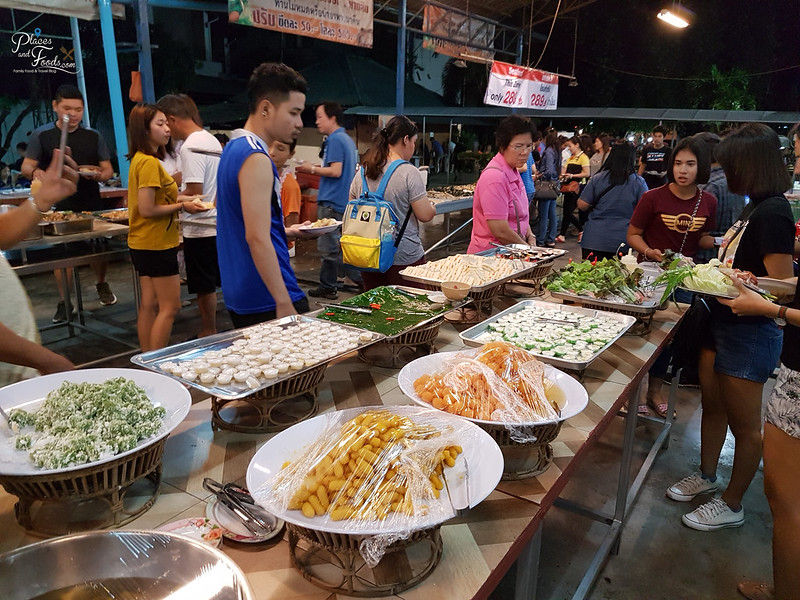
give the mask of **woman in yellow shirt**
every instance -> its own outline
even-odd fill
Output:
[[[562,184],[562,192],[564,193],[562,219],[559,235],[555,238],[555,242],[564,243],[568,227],[572,223],[579,231],[578,239],[580,243],[582,235],[582,226],[579,220],[574,214],[580,193],[581,186],[585,184],[590,174],[590,160],[581,144],[579,136],[575,135],[566,142],[571,155],[562,166],[561,180]],[[575,189],[565,189],[569,187]]]
[[[177,256],[179,241],[177,217],[182,209],[192,214],[206,210],[202,203],[189,197],[179,196],[176,182],[164,169],[159,160],[164,156],[164,147],[171,136],[166,116],[153,105],[143,104],[133,108],[129,116],[128,139],[130,165],[128,187],[129,230],[128,242],[132,261],[139,277],[141,292],[141,303],[137,317],[137,331],[142,352],[165,347],[168,343],[174,319],[180,308],[180,285]]]

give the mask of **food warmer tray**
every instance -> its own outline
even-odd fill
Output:
[[[577,371],[581,371],[585,369],[597,358],[620,338],[636,321],[636,317],[589,308],[571,306],[538,300],[523,300],[503,311],[460,333],[460,337],[467,346],[477,347],[482,346],[484,342],[476,341],[478,337],[487,331],[489,326],[506,316],[528,308],[539,308],[594,317],[600,317],[618,321],[624,326],[622,330],[604,346],[586,360],[576,362],[560,358],[541,355],[532,350],[526,350],[533,354],[541,361],[560,368]]]
[[[386,336],[373,332],[371,341],[363,342],[359,341],[356,348],[342,352],[313,365],[279,375],[275,378],[263,383],[256,388],[251,388],[247,384],[233,381],[228,385],[214,384],[203,384],[199,380],[189,381],[160,369],[159,365],[163,363],[196,359],[202,357],[205,352],[222,349],[232,345],[235,340],[245,339],[244,332],[252,328],[245,328],[225,332],[161,349],[136,355],[131,358],[132,363],[175,379],[221,399],[234,400],[249,396],[283,381],[297,376],[307,371],[382,340]],[[303,315],[292,315],[265,323],[287,327],[291,327],[302,322],[321,323],[318,319]],[[332,322],[331,325],[361,333],[367,330]]]
[[[115,209],[111,209],[93,212],[94,216],[105,221],[115,223],[128,225],[129,221],[129,216],[113,218],[108,215],[115,213],[120,212],[124,210],[127,214],[129,209],[125,208],[117,208]]]
[[[569,252],[568,250],[553,248],[532,247],[530,252],[535,255],[530,262],[536,266],[540,266],[552,261],[563,256]],[[476,254],[483,256],[491,257],[508,254],[511,252],[502,248],[493,248]]]
[[[587,304],[594,307],[597,306],[611,310],[621,310],[631,314],[644,315],[651,315],[655,313],[661,305],[660,299],[667,285],[660,285],[655,287],[653,296],[640,304],[634,304],[618,301],[583,296],[567,292],[556,292],[550,291],[551,296],[555,298],[579,304]],[[639,266],[644,272],[644,280],[652,282],[661,273],[661,269]]]
[[[85,216],[75,220],[53,222],[45,221],[39,222],[43,227],[45,234],[59,236],[92,231],[94,223],[94,216]]]
[[[385,336],[384,341],[391,341],[414,330],[428,325],[437,320],[441,319],[449,312],[463,307],[472,302],[471,298],[468,296],[463,299],[458,301],[448,300],[450,305],[442,310],[442,312],[427,318],[417,323],[410,325],[396,334],[389,335]],[[388,287],[405,291],[419,295],[429,295],[433,291],[424,289],[406,286],[390,285]],[[328,309],[324,308],[306,314],[316,317]],[[339,322],[323,319],[328,322],[337,324]]]
[[[517,279],[536,268],[537,263],[525,263],[525,267],[515,272],[496,280],[477,286],[473,286],[469,289],[471,294],[478,294],[512,280]],[[412,282],[435,287],[438,288],[443,281],[434,279],[428,279],[420,277],[410,276],[404,274],[405,269],[398,272],[402,277]]]

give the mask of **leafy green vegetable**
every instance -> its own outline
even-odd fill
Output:
[[[661,298],[659,304],[663,304],[692,272],[693,267],[683,261],[682,257],[678,257],[673,259],[666,270],[659,274],[655,280],[653,285],[667,284]]]
[[[641,279],[644,273],[641,269],[637,268],[631,273],[616,259],[604,259],[600,261],[587,261],[570,263],[561,270],[550,275],[546,288],[551,291],[564,292],[599,298],[606,298],[610,296],[618,296],[628,303],[639,304],[647,297],[644,291],[640,286]]]

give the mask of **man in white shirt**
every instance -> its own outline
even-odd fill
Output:
[[[222,146],[212,134],[202,128],[202,123],[197,107],[190,97],[184,94],[163,96],[156,105],[167,117],[173,140],[183,141],[180,152],[185,195],[204,195],[203,201],[216,205],[217,173]],[[217,303],[216,290],[221,284],[217,257],[216,236],[216,207],[207,211],[193,215],[185,213],[181,217],[188,289],[190,293],[196,294],[202,323],[199,338],[216,333],[216,313]]]

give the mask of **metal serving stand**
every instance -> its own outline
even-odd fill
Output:
[[[532,296],[539,297],[544,296],[544,280],[551,273],[555,260],[567,254],[568,250],[549,248],[532,247],[522,252],[530,255],[530,262],[536,265],[530,272],[519,278],[508,282],[514,284],[533,288]],[[509,255],[511,251],[499,247],[495,250],[487,250],[478,254],[485,256],[496,256]],[[505,286],[501,293],[505,295]]]
[[[14,511],[18,523],[31,534],[47,537],[58,536],[73,532],[75,523],[47,518],[53,507],[62,507],[71,503],[77,506],[86,506],[90,503],[99,501],[107,510],[98,512],[96,505],[90,515],[85,508],[86,523],[93,529],[125,525],[147,511],[155,502],[158,496],[161,480],[163,452],[166,436],[123,457],[89,467],[58,473],[23,475],[0,475],[0,483],[7,492],[19,497]],[[54,520],[64,527],[58,528],[49,525]],[[148,483],[146,491],[137,482]]]
[[[443,548],[439,525],[426,529],[413,532],[408,538],[399,540],[389,546],[380,562],[372,569],[373,577],[365,577],[364,569],[368,569],[359,551],[359,546],[363,536],[324,532],[287,523],[290,562],[306,580],[331,593],[357,597],[391,596],[417,585],[432,573],[441,560]],[[406,567],[401,569],[386,565],[396,565],[398,561]]]
[[[230,347],[235,341],[247,338],[246,333],[261,326],[257,326],[225,332],[161,349],[133,356],[130,361],[137,365],[161,373],[211,395],[212,427],[246,433],[261,433],[279,431],[315,415],[318,409],[317,389],[329,362],[349,354],[352,350],[344,351],[331,356],[316,364],[282,374],[253,388],[244,383],[232,382],[228,385],[214,384],[204,384],[196,380],[187,380],[160,368],[163,363],[199,359],[207,352]],[[285,328],[294,327],[301,323],[321,323],[317,319],[304,315],[293,315],[267,323]],[[356,349],[378,342],[386,336],[370,331],[372,340],[359,342]],[[330,326],[364,333],[363,329],[332,322]],[[226,407],[234,409],[232,419],[226,419],[223,411]]]

